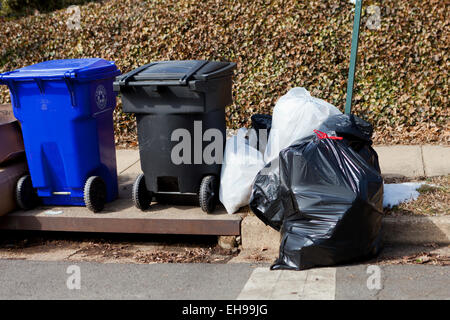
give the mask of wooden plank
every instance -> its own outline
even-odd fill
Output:
[[[155,234],[174,234],[197,235],[229,235],[236,236],[240,235],[240,222],[239,220],[177,219],[130,219],[110,218],[106,217],[100,218],[72,217],[54,217],[32,216],[23,216],[11,214],[7,216],[0,218],[0,229],[7,230],[28,230],[51,231],[89,232],[106,233],[132,233]]]
[[[0,229],[7,230],[30,230],[53,231],[92,232],[123,233],[168,234],[207,235],[240,235],[241,218],[237,215],[228,215],[222,207],[212,214],[206,214],[199,207],[189,206],[175,206],[154,204],[148,211],[143,212],[132,206],[131,201],[126,199],[120,199],[107,205],[104,211],[96,214],[83,207],[42,207],[29,211],[17,211],[0,218]]]

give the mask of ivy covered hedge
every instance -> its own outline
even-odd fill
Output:
[[[116,61],[123,73],[150,61],[174,59],[204,59],[234,61],[239,65],[235,73],[233,91],[234,103],[227,108],[227,125],[232,128],[248,125],[252,114],[259,112],[270,113],[277,99],[291,87],[302,86],[343,110],[345,98],[353,18],[352,5],[348,0],[256,0],[252,1],[236,0],[165,0],[111,0],[100,2],[92,2],[81,6],[81,30],[67,28],[66,22],[70,15],[65,9],[53,12],[14,19],[3,19],[0,31],[0,72],[50,59],[98,57]],[[372,123],[376,130],[375,143],[437,143],[446,144],[450,142],[448,75],[449,30],[448,7],[440,0],[386,0],[382,1],[365,1],[361,30],[353,111]],[[115,120],[118,143],[135,142],[135,125],[133,119],[121,113],[120,107],[116,111]],[[379,28],[372,27],[376,12],[367,10],[369,5],[377,5],[380,13]],[[9,96],[6,87],[1,87],[0,102],[9,102]]]
[[[93,0],[0,0],[0,16],[12,17],[16,17],[34,13],[36,10],[40,12],[47,12],[66,7],[72,5],[78,5],[86,3]]]

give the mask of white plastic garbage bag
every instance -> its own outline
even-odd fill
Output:
[[[237,134],[229,138],[226,143],[225,149],[224,160],[222,165],[221,174],[219,194],[219,198],[229,214],[236,212],[241,207],[249,204],[251,194],[252,186],[254,179],[260,170],[264,167],[263,154],[255,148],[256,142],[253,136],[252,132],[248,132],[244,127],[238,130]],[[248,134],[249,139],[245,139]]]
[[[285,148],[289,147],[294,141],[307,137],[314,134],[313,130],[318,128],[330,115],[342,114],[337,108],[321,99],[312,97],[305,88],[298,87],[290,90],[278,100],[273,110],[272,125],[264,155],[264,160],[267,163],[278,157],[280,151]]]

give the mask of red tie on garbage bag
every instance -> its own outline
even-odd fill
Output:
[[[334,140],[341,140],[344,138],[340,137],[334,136],[329,136],[325,133],[321,131],[317,130],[312,130],[315,132],[319,139],[324,139],[328,138]]]

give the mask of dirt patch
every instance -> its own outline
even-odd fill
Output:
[[[440,246],[434,243],[430,243],[422,246],[393,246],[385,248],[377,258],[368,262],[383,265],[394,265],[417,264],[422,264],[446,266],[450,266],[450,246]]]
[[[225,250],[217,246],[190,248],[178,246],[151,244],[144,245],[140,244],[130,244],[126,245],[106,243],[92,243],[77,251],[76,253],[70,256],[70,260],[86,260],[101,262],[116,262],[126,260],[129,262],[149,264],[150,263],[225,263],[238,254],[238,250]]]
[[[416,254],[407,256],[403,256],[401,257],[388,260],[382,260],[377,263],[379,264],[401,265],[406,264],[424,264],[433,265],[450,266],[450,256],[445,255],[436,253],[421,252]]]
[[[147,253],[140,251],[135,254],[134,259],[140,263],[227,263],[231,259],[238,254],[238,250],[225,250],[218,247],[213,247],[209,248],[203,248],[185,249],[181,251],[171,251],[162,250],[160,251]]]
[[[0,239],[0,259],[13,259],[47,261],[85,261],[103,263],[134,263],[139,264],[170,263],[249,263],[272,264],[278,256],[278,250],[245,250],[241,251],[237,248],[226,250],[221,248],[213,241],[198,239],[193,239],[173,237],[163,237],[138,239],[124,235],[115,235],[111,237],[94,239],[81,235],[76,235],[75,239],[68,239],[69,235],[65,235],[65,239],[51,233],[42,233],[35,235],[16,233],[17,238],[21,235],[26,239]],[[371,260],[361,262],[366,263],[383,265],[402,264],[409,264],[450,265],[450,246],[440,246],[433,243],[421,246],[386,246],[378,257]],[[49,240],[48,237],[55,237]]]
[[[115,234],[107,235],[37,232],[14,232],[9,235],[3,234],[0,240],[0,258],[7,259],[46,260],[56,260],[85,261],[105,263],[226,263],[238,254],[239,250],[235,248],[228,250],[223,249],[217,245],[217,238],[205,237],[159,236],[149,236]]]
[[[45,239],[40,237],[36,238],[27,238],[21,239],[9,239],[11,240],[3,239],[0,240],[0,252],[6,252],[28,254],[32,254],[49,252],[57,250],[66,249],[76,249],[79,247],[79,243],[69,241],[53,240]]]
[[[84,258],[87,257],[100,257],[103,259],[110,259],[129,258],[133,257],[132,245],[121,245],[106,243],[90,243],[86,244],[69,257],[72,260],[77,259],[74,257],[79,256]]]
[[[271,264],[275,261],[279,254],[278,250],[258,249],[247,249],[240,252],[239,255],[231,259],[229,263],[252,263]]]

